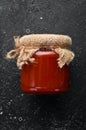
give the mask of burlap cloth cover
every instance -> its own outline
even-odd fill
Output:
[[[57,60],[59,67],[62,68],[65,64],[68,65],[72,61],[74,57],[74,54],[71,50],[70,52],[70,48],[72,44],[72,40],[69,36],[65,35],[49,34],[33,34],[29,35],[25,35],[20,38],[21,37],[14,37],[15,45],[16,49],[12,50],[9,53],[8,51],[7,58],[10,59],[18,57],[17,58],[17,65],[19,68],[20,69],[22,68],[23,64],[33,63],[36,60],[32,57],[35,52],[41,48],[48,48],[54,51],[59,54],[59,58]]]

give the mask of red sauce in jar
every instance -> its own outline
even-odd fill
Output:
[[[37,51],[33,56],[35,58],[35,62],[34,63],[24,64],[21,71],[21,77],[22,91],[26,93],[37,94],[49,94],[60,93],[69,91],[70,85],[70,77],[69,66],[66,65],[61,68],[58,66],[57,60],[59,56],[58,54],[51,50],[45,49],[41,49]]]

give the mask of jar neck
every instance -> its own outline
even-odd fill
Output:
[[[49,48],[43,47],[38,50],[43,51],[52,51],[52,49],[48,47]]]

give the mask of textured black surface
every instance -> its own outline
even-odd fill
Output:
[[[86,130],[86,0],[0,0],[0,130]],[[71,36],[73,40],[73,44],[72,49],[75,52],[76,56],[74,60],[71,65],[71,89],[70,93],[66,94],[58,95],[27,95],[22,93],[20,87],[20,72],[16,66],[16,62],[13,60],[9,61],[5,58],[6,54],[9,50],[13,49],[14,45],[13,38],[14,35],[19,35],[21,36],[25,34],[29,34],[30,33],[58,33],[67,34]]]

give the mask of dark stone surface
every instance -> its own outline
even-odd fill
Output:
[[[86,13],[86,0],[0,0],[0,130],[86,130]],[[26,95],[21,92],[20,83],[20,72],[16,66],[16,61],[14,60],[9,61],[5,58],[6,54],[9,50],[13,49],[14,45],[13,38],[14,35],[19,35],[21,36],[25,34],[29,34],[30,33],[59,33],[66,34],[70,35],[73,39],[73,43],[72,50],[75,52],[76,56],[74,60],[71,65],[71,89],[70,93],[66,94],[58,95]]]

